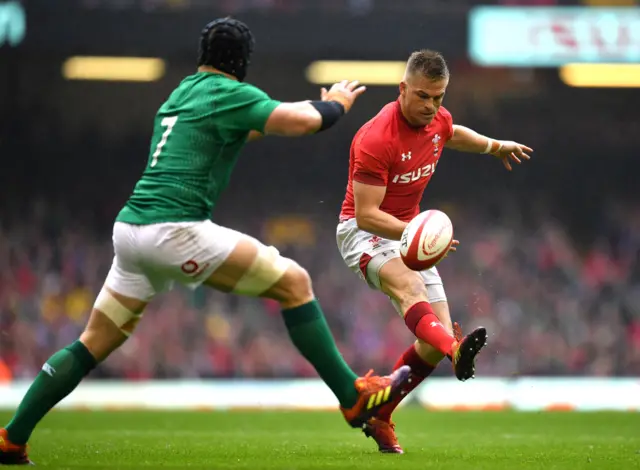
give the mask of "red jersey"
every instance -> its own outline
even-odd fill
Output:
[[[445,143],[453,136],[453,126],[451,114],[441,106],[431,123],[421,128],[416,128],[409,125],[402,114],[399,100],[386,105],[377,115],[359,129],[352,142],[350,153],[349,175],[347,189],[340,216],[341,222],[355,217],[355,206],[353,192],[353,180],[367,185],[386,186],[386,193],[381,205],[381,210],[407,223],[420,212],[419,205],[424,191],[433,174]]]

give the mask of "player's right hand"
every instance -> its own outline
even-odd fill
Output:
[[[359,81],[353,81],[343,80],[342,82],[336,83],[328,90],[325,88],[321,88],[321,97],[322,101],[336,101],[342,104],[347,112],[351,109],[356,99],[366,90],[366,86],[359,86]]]

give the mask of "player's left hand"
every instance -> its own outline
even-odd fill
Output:
[[[448,250],[444,257],[446,258],[449,254],[450,252],[454,252],[457,251],[457,246],[458,246],[460,242],[459,241],[454,239],[451,244],[451,245]]]
[[[503,164],[508,171],[512,171],[511,161],[521,165],[522,160],[530,160],[530,156],[526,153],[532,153],[533,149],[513,141],[501,141],[502,146],[495,152],[491,154],[501,159]]]

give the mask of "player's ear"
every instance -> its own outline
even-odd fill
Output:
[[[407,84],[404,80],[400,82],[399,87],[400,94],[403,96],[405,95],[407,87]]]

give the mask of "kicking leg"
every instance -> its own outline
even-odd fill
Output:
[[[394,366],[393,371],[405,364],[411,366],[411,383],[404,389],[404,393],[399,398],[382,408],[376,416],[379,420],[390,421],[391,415],[401,401],[425,379],[433,372],[439,363],[445,357],[442,353],[432,346],[418,338],[400,357]],[[434,302],[430,304],[443,326],[453,336],[453,332],[448,305],[446,301]]]
[[[410,383],[396,399],[384,407],[367,424],[364,429],[365,434],[375,440],[381,452],[388,453],[403,453],[402,449],[398,442],[391,416],[393,412],[402,400],[426,378],[430,375],[445,356],[452,358],[458,353],[464,360],[454,364],[454,370],[459,379],[473,375],[475,357],[485,343],[486,335],[484,328],[477,329],[468,338],[461,338],[454,335],[448,306],[442,285],[425,286],[424,273],[419,273],[409,270],[399,258],[390,259],[386,256],[381,266],[374,257],[367,268],[367,276],[386,294],[390,297],[395,308],[404,318],[406,324],[418,339],[405,351],[395,364],[394,369],[407,365],[411,367]],[[463,355],[458,351],[464,344],[476,346]]]
[[[394,258],[384,264],[379,271],[381,290],[391,298],[398,311],[402,312],[406,325],[418,339],[433,347],[444,356],[451,356],[456,377],[462,381],[472,378],[475,372],[475,358],[486,343],[486,331],[483,327],[479,327],[468,335],[457,341],[450,329],[450,318],[449,329],[443,324],[429,302],[427,289],[420,274],[410,270],[403,264],[400,258]]]

